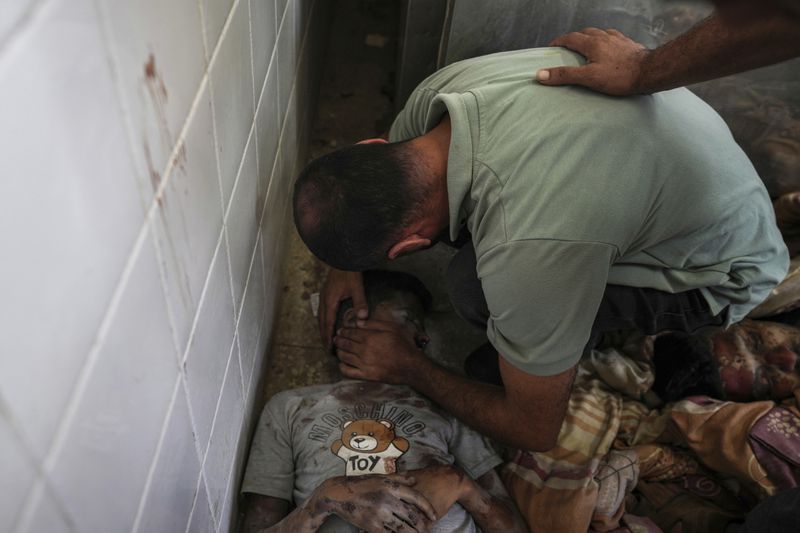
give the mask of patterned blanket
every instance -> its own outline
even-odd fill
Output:
[[[581,363],[556,448],[546,453],[517,451],[505,468],[504,480],[532,530],[552,532],[621,531],[721,531],[728,522],[741,520],[745,512],[764,497],[800,484],[800,393],[779,405],[773,402],[734,403],[697,396],[660,407],[649,390],[654,378],[644,350],[624,353],[612,349],[593,353]]]

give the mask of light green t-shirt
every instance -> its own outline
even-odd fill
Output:
[[[417,137],[432,129],[448,112],[452,126],[447,182],[453,239],[464,222],[470,230],[477,255],[477,268],[490,313],[487,333],[494,347],[515,366],[534,375],[551,375],[575,365],[588,338],[607,283],[652,288],[673,293],[700,288],[715,315],[727,308],[727,323],[738,321],[765,297],[786,274],[789,256],[777,229],[769,197],[753,166],[733,139],[722,118],[686,88],[630,98],[609,97],[577,87],[547,87],[532,81],[538,68],[582,64],[581,56],[560,48],[541,48],[488,55],[455,63],[431,75],[414,92],[390,129],[391,142]]]

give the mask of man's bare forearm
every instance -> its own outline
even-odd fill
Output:
[[[341,362],[340,369],[345,376],[353,378],[407,384],[431,398],[456,417],[481,432],[505,443],[529,450],[543,451],[554,447],[565,415],[575,371],[574,365],[555,375],[538,376],[523,369],[524,361],[517,367],[498,354],[498,360],[503,388],[466,379],[445,370],[430,360],[408,335],[399,330],[398,326],[387,321],[358,321],[357,327],[340,328],[335,340]]]
[[[530,411],[513,404],[508,397],[504,388],[467,379],[446,370],[428,359],[425,367],[414,373],[409,385],[429,397],[457,418],[478,431],[506,444],[529,450],[548,450],[554,445],[553,438],[545,435],[537,430],[536,424],[528,424]]]
[[[715,13],[679,37],[646,54],[642,61],[638,80],[633,93],[651,93],[701,82],[787,60],[800,54],[800,23],[776,10],[744,23],[721,17]]]

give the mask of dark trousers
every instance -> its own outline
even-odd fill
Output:
[[[705,299],[698,289],[674,294],[648,288],[640,288],[608,284],[606,288],[592,328],[592,332],[584,354],[593,348],[603,332],[627,329],[637,329],[648,335],[668,330],[691,333],[708,326],[721,326],[725,320],[725,311],[714,317],[711,312]],[[448,266],[447,279],[447,289],[452,303],[458,315],[475,326],[485,329],[489,315],[488,308],[476,270],[476,258],[474,246],[470,242],[461,247]]]

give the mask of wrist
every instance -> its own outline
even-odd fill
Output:
[[[315,524],[318,528],[328,517],[335,513],[332,504],[335,500],[332,496],[333,486],[340,476],[336,477],[327,479],[321,483],[308,499],[302,504],[309,516],[314,517]]]
[[[416,363],[413,368],[410,368],[406,377],[405,382],[414,389],[425,389],[433,373],[437,371],[439,367],[435,362],[426,355],[422,349],[419,349],[420,353]]]
[[[457,501],[466,509],[471,508],[475,503],[478,496],[478,487],[476,482],[472,478],[467,475],[463,475],[459,484]]]
[[[631,84],[628,94],[633,95],[650,94],[659,90],[654,87],[651,65],[651,61],[652,51],[644,47],[636,53],[635,67],[632,69],[633,73]]]

